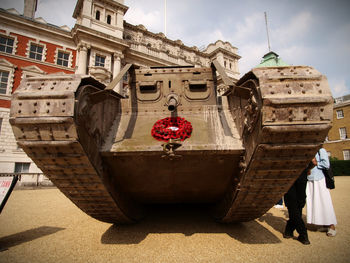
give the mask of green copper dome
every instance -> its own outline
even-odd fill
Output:
[[[289,66],[289,64],[288,64],[281,59],[280,60],[279,55],[272,51],[270,51],[270,52],[264,55],[263,58],[262,62],[258,65],[255,67],[267,67],[284,66]]]

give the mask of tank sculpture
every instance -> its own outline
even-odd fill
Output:
[[[289,188],[320,147],[331,126],[333,101],[326,78],[310,66],[297,66],[255,68],[234,84],[217,61],[213,61],[209,68],[183,67],[165,67],[138,69],[130,64],[126,65],[115,79],[107,87],[89,76],[73,75],[53,75],[24,79],[13,95],[10,120],[17,142],[44,173],[71,201],[83,211],[98,220],[115,223],[131,223],[141,219],[148,204],[196,203],[209,204],[212,208],[215,219],[221,222],[238,222],[252,220],[261,216],[273,206]],[[126,72],[128,75],[127,94],[119,94],[113,90]],[[218,95],[218,87],[225,91]]]

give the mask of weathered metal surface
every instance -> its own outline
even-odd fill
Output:
[[[141,217],[143,205],[153,203],[207,203],[213,205],[215,218],[222,222],[246,221],[259,217],[275,204],[288,189],[317,151],[326,136],[331,124],[332,112],[332,98],[325,77],[311,67],[275,67],[254,69],[235,84],[228,79],[218,63],[214,62],[211,68],[196,68],[184,67],[136,69],[130,65],[124,70],[129,72],[129,96],[123,97],[113,91],[116,80],[107,88],[93,79],[79,76],[67,76],[26,79],[14,94],[11,109],[11,123],[18,143],[60,190],[86,213],[102,221],[124,223],[136,221]],[[174,140],[164,143],[152,137],[151,132],[153,125],[160,119],[178,116],[191,122],[193,129],[189,138],[182,141]],[[225,96],[217,95],[217,70],[226,88]]]

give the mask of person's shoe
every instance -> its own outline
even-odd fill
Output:
[[[334,229],[329,228],[327,234],[327,236],[332,237],[334,237],[336,234],[336,230]]]
[[[283,233],[283,237],[287,239],[289,238],[293,238],[293,233],[288,232],[290,231],[286,231]]]
[[[297,239],[298,241],[305,245],[309,245],[310,243],[310,242],[307,236],[303,235],[299,235]]]

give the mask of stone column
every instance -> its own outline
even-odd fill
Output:
[[[113,55],[114,60],[113,69],[113,79],[116,78],[119,73],[121,69],[121,60],[123,55],[120,53],[114,53]],[[119,93],[122,94],[123,94],[122,85],[122,81],[115,86],[114,90]]]
[[[87,63],[87,57],[88,47],[86,44],[82,44],[78,46],[78,64],[76,73],[79,74],[88,74],[86,73]]]

